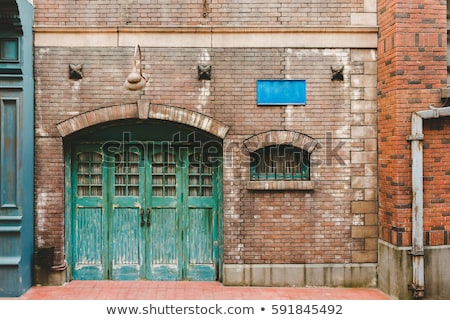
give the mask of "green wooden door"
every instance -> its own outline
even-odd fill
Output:
[[[72,217],[71,221],[72,229],[72,239],[71,243],[72,249],[72,274],[74,279],[90,279],[97,280],[104,279],[107,275],[107,257],[104,253],[104,248],[107,237],[105,225],[106,223],[106,214],[104,204],[104,187],[106,184],[102,153],[100,147],[90,146],[85,146],[82,148],[76,148],[74,152],[72,172],[72,180],[74,183],[73,194],[74,202],[72,208]]]
[[[117,280],[133,280],[138,279],[145,275],[145,266],[144,262],[145,246],[145,235],[142,231],[145,226],[145,214],[144,210],[145,202],[145,180],[144,155],[142,149],[131,146],[115,154],[114,161],[114,166],[109,168],[107,186],[106,205],[108,209],[109,217],[107,226],[109,254],[108,258],[109,266],[109,278]]]
[[[207,154],[193,151],[189,153],[187,160],[186,184],[185,193],[186,200],[183,204],[183,255],[184,257],[183,262],[184,278],[191,280],[215,280],[218,268],[218,187],[219,168],[214,160]]]
[[[180,182],[182,178],[183,171],[180,165],[180,158],[173,148],[158,146],[152,146],[149,150],[149,181],[148,190],[149,200],[147,212],[149,213],[150,224],[147,236],[149,271],[148,279],[157,280],[177,280],[182,279],[182,272],[180,264],[182,258],[181,255],[180,211],[181,197]]]
[[[129,280],[141,278],[155,280],[216,280],[218,271],[218,227],[220,184],[220,166],[212,163],[207,155],[185,148],[163,146],[149,143],[146,148],[126,147],[119,149],[112,157],[103,155],[100,147],[92,146],[80,146],[75,148],[72,175],[74,183],[74,199],[72,225],[72,266],[74,279],[108,279]]]

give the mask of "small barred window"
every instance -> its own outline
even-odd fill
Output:
[[[308,152],[299,148],[289,145],[272,145],[257,150],[251,153],[251,180],[310,180],[310,156]]]

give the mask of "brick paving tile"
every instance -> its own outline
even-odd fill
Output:
[[[391,298],[379,290],[371,288],[324,288],[260,287],[236,287],[224,286],[218,282],[189,282],[185,281],[175,282],[151,281],[73,281],[63,286],[37,286],[30,288],[27,292],[17,299],[34,300],[386,300]]]

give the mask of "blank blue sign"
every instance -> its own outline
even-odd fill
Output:
[[[287,105],[291,104],[296,105],[306,105],[306,80],[257,80],[256,86],[257,104],[260,105]]]

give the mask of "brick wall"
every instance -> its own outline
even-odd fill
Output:
[[[425,120],[424,125],[424,174],[424,244],[436,246],[450,244],[450,173],[449,166],[450,162],[449,147],[450,120],[446,118],[441,119]]]
[[[143,48],[144,71],[150,74],[150,81],[144,92],[132,93],[124,90],[121,86],[131,67],[131,49],[59,48],[36,48],[36,246],[56,245],[60,259],[63,253],[64,233],[64,171],[62,142],[56,124],[75,115],[104,106],[125,104],[142,98],[149,99],[154,103],[172,105],[202,112],[232,127],[225,140],[226,152],[232,155],[232,163],[224,169],[224,243],[226,263],[312,263],[375,262],[376,258],[376,162],[375,52],[371,50],[329,49],[320,50],[294,49],[214,49],[208,51],[213,67],[213,80],[208,84],[197,80],[196,66],[206,49],[167,49]],[[243,146],[243,141],[250,136],[268,130],[295,130],[311,136],[320,143],[313,153],[312,179],[317,182],[314,192],[294,191],[251,191],[246,188],[249,177],[248,153]],[[269,107],[256,107],[255,102],[255,80],[274,78],[305,78],[308,85],[307,106]],[[84,79],[77,81],[68,79],[68,63],[83,63]],[[345,65],[345,81],[331,82],[330,65]],[[205,89],[210,91],[205,97]]]
[[[377,88],[376,50],[341,48],[298,48],[301,44],[292,43],[292,47],[280,48],[188,48],[142,47],[143,72],[150,77],[144,91],[128,92],[121,86],[131,69],[134,47],[116,47],[36,46],[35,51],[36,105],[35,110],[36,182],[36,247],[56,246],[58,264],[63,261],[65,250],[64,156],[63,141],[56,124],[81,114],[107,106],[118,106],[116,111],[126,113],[129,106],[145,99],[155,105],[169,105],[205,114],[231,127],[224,140],[223,217],[224,264],[298,264],[371,263],[377,260]],[[201,15],[202,1],[184,3],[181,8],[177,1],[142,3],[94,1],[58,2],[36,1],[36,26],[113,26],[127,24],[143,26],[197,26],[205,23]],[[318,26],[347,26],[363,24],[364,19],[375,17],[373,2],[365,0],[341,1],[315,1],[307,6],[294,1],[273,2],[267,1],[256,4],[214,2],[209,4],[210,15],[205,20],[213,26]],[[293,130],[312,137],[319,143],[312,155],[311,179],[314,183],[314,190],[252,190],[247,187],[249,180],[249,153],[243,144],[245,139],[268,130]],[[307,102],[305,106],[256,106],[255,82],[259,79],[305,79],[307,84]],[[197,80],[197,64],[206,61],[212,65],[212,81]],[[83,79],[75,81],[68,78],[69,63],[83,64]],[[344,67],[344,81],[331,81],[331,67]]]
[[[262,26],[299,25],[305,26],[314,25],[346,26],[358,21],[362,18],[362,14],[371,6],[373,1],[367,0],[340,0],[331,2],[326,0],[299,2],[294,0],[280,1],[263,0],[253,1],[246,0],[230,1],[221,0],[217,1],[206,0],[206,9],[203,6],[204,0],[188,1],[179,0],[165,1],[130,1],[118,0],[114,1],[98,0],[81,0],[73,1],[63,0],[58,2],[46,0],[34,0],[36,14],[35,21],[37,25],[68,26],[81,26],[85,27],[100,26],[132,25],[141,26],[201,26],[205,25],[214,26],[244,26],[253,25]],[[202,16],[205,9],[208,16]]]
[[[379,57],[378,74],[379,100],[379,154],[380,222],[379,235],[381,239],[399,246],[411,246],[411,156],[410,143],[405,139],[411,132],[411,112],[428,109],[430,105],[441,106],[440,89],[446,87],[446,1],[394,1],[378,0],[380,34],[378,53]],[[425,139],[424,143],[425,207],[425,228],[428,236],[427,244],[432,245],[442,244],[445,233],[449,226],[445,213],[449,211],[449,205],[446,197],[442,196],[448,190],[444,182],[445,174],[440,170],[448,157],[431,155],[432,150],[445,150],[446,146],[443,137],[449,133],[446,120],[427,120],[424,131]]]

